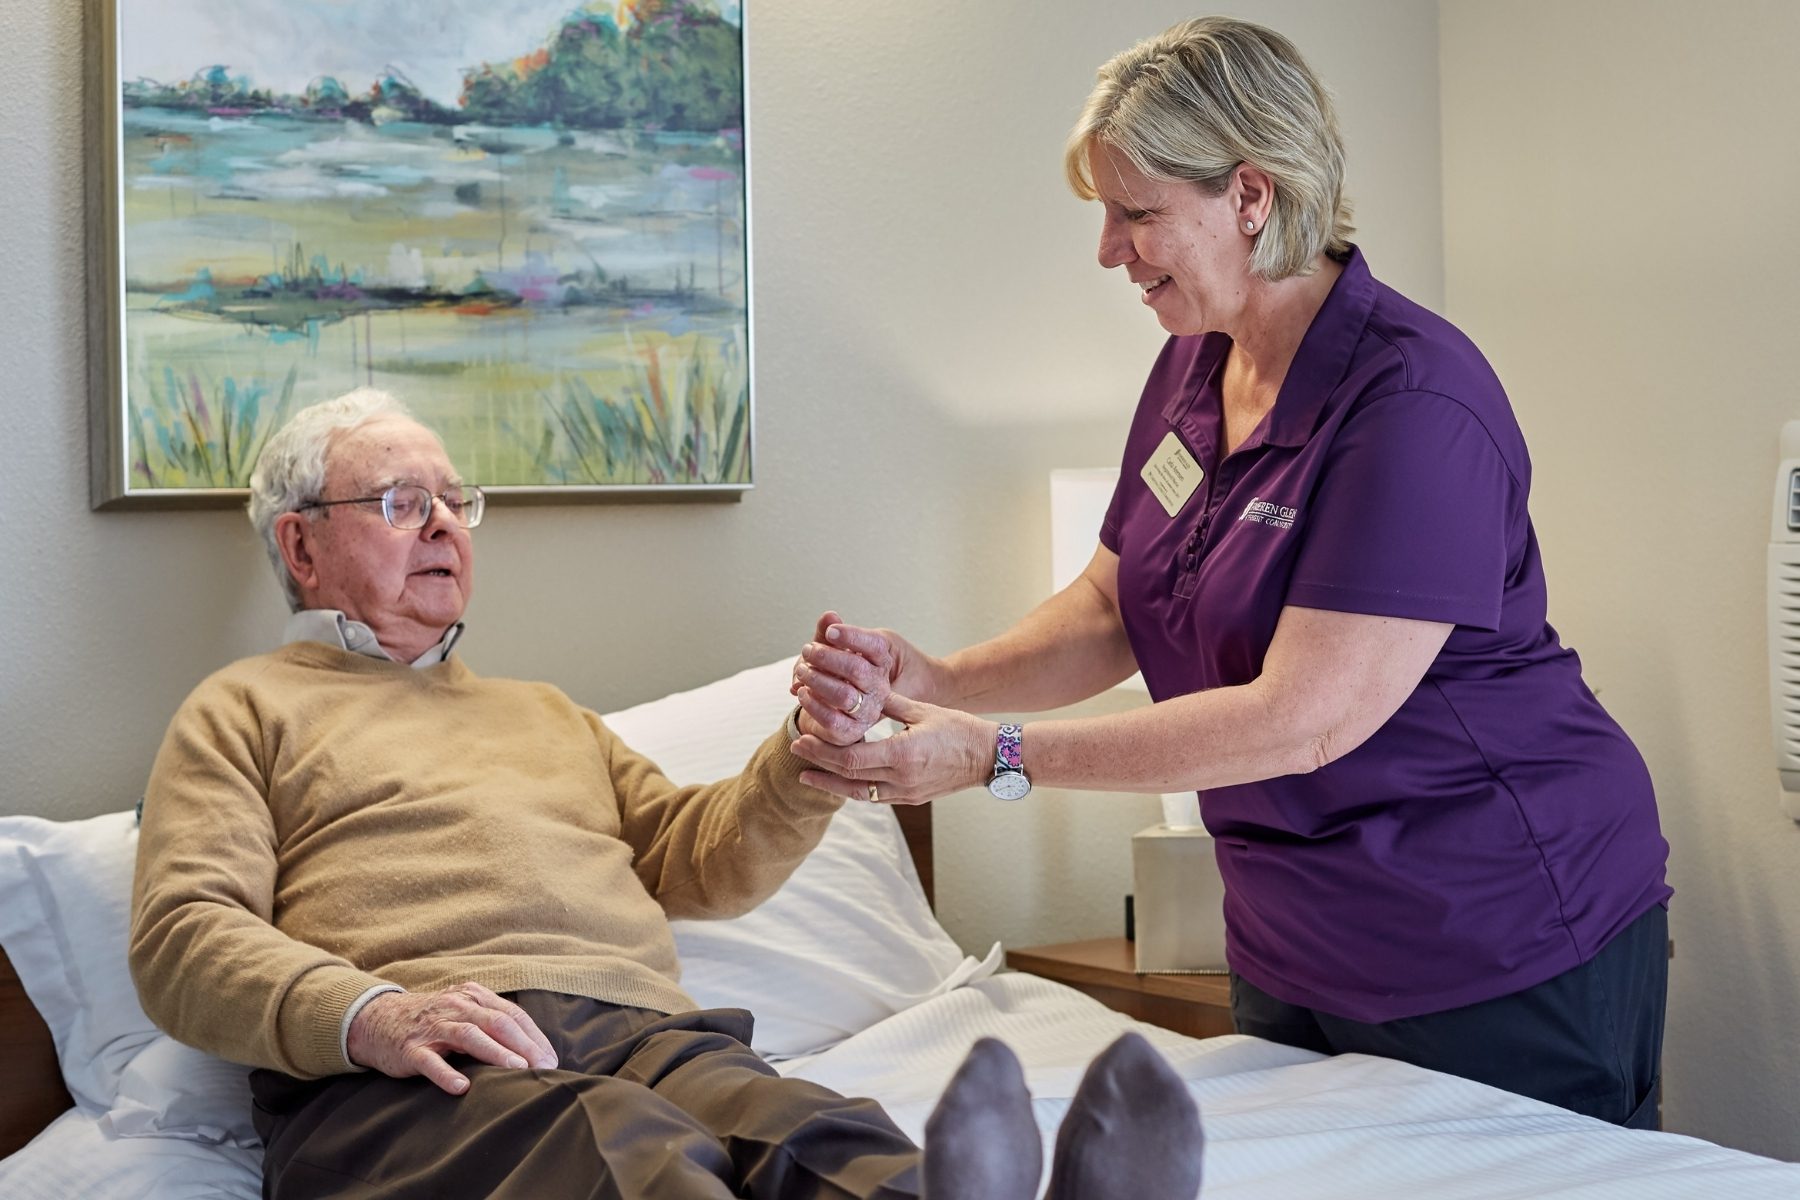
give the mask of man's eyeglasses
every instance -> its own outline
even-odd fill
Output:
[[[424,486],[403,484],[390,487],[379,496],[329,501],[317,500],[301,504],[298,509],[325,508],[339,505],[379,503],[387,524],[398,530],[418,530],[428,525],[433,501],[441,503],[453,520],[463,528],[474,528],[480,523],[485,509],[485,494],[479,486],[465,485],[450,488],[435,496]]]

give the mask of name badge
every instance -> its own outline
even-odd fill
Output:
[[[1167,434],[1141,470],[1141,476],[1171,518],[1175,517],[1204,478],[1204,471],[1188,451],[1174,431]]]

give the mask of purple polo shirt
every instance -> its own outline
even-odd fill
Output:
[[[1578,658],[1546,623],[1545,581],[1527,506],[1531,463],[1502,385],[1475,346],[1453,326],[1376,281],[1355,250],[1298,350],[1272,411],[1236,452],[1224,456],[1219,386],[1227,336],[1172,337],[1148,377],[1100,541],[1120,555],[1119,595],[1125,630],[1154,699],[1254,681],[1284,605],[1454,623],[1445,647],[1400,710],[1364,744],[1318,771],[1199,793],[1225,883],[1229,966],[1277,999],[1372,1023],[1445,1010],[1523,990],[1591,959],[1622,927],[1671,895],[1651,782],[1640,754],[1583,683]],[[1172,520],[1139,473],[1171,430],[1203,469],[1203,481]]]

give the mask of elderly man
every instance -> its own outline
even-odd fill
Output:
[[[668,918],[733,916],[770,895],[821,836],[840,799],[800,783],[797,732],[829,733],[799,710],[732,780],[681,789],[552,686],[478,677],[453,655],[473,578],[472,529],[483,515],[483,493],[458,477],[438,440],[385,394],[365,389],[301,412],[269,442],[252,481],[250,512],[294,609],[283,648],[227,667],[201,683],[174,718],[147,785],[135,891],[130,963],[146,1013],[177,1038],[251,1067],[257,1126],[266,1144],[265,1196],[917,1197],[1022,1200],[1035,1192],[1042,1155],[1017,1062],[997,1041],[978,1044],[939,1103],[922,1155],[875,1104],[778,1076],[749,1049],[751,1016],[739,1010],[698,1011],[681,989]],[[1125,1038],[1094,1063],[1059,1142],[1053,1196],[1145,1195],[1129,1176],[1174,1142],[1173,1196],[1198,1185],[1199,1127],[1186,1091],[1141,1040]],[[1076,1134],[1123,1121],[1131,1131],[1103,1139]]]

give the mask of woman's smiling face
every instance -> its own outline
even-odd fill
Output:
[[[1211,197],[1196,183],[1153,180],[1138,170],[1127,157],[1100,141],[1089,143],[1089,176],[1104,210],[1098,257],[1103,268],[1123,267],[1165,329],[1172,334],[1188,335],[1231,330],[1253,282],[1247,266],[1253,242],[1237,225],[1235,187]]]

